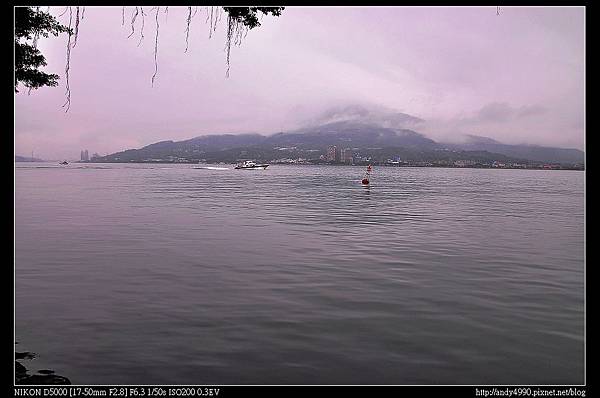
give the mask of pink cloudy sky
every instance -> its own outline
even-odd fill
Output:
[[[255,132],[266,134],[293,129],[316,114],[334,106],[356,103],[390,108],[427,120],[418,131],[438,140],[453,140],[464,134],[484,135],[507,143],[525,143],[584,149],[585,31],[584,7],[502,7],[498,16],[495,7],[333,7],[329,8],[287,7],[280,17],[264,17],[261,27],[250,31],[240,46],[232,48],[230,78],[225,78],[225,18],[210,39],[205,8],[199,8],[190,26],[189,50],[185,53],[186,7],[169,7],[168,13],[159,13],[158,75],[152,88],[151,81],[154,69],[155,12],[146,7],[144,38],[139,48],[140,16],[133,36],[128,38],[133,7],[126,7],[126,21],[123,27],[121,7],[86,7],[76,47],[72,49],[70,67],[71,107],[67,114],[61,106],[65,101],[66,36],[40,40],[39,47],[48,59],[46,71],[61,75],[60,86],[15,94],[15,153],[51,159],[78,159],[81,148],[104,154],[142,146],[161,140],[182,140],[205,134]],[[65,7],[50,7],[50,12],[58,17]],[[68,11],[58,19],[68,24]]]

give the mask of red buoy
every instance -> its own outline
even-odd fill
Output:
[[[362,180],[362,184],[364,185],[368,185],[369,183],[369,177],[372,170],[372,168],[370,164],[369,164],[366,171],[364,178]]]

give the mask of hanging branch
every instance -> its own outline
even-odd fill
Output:
[[[72,12],[71,7],[68,7],[69,13],[70,14],[69,18],[67,50],[66,61],[65,73],[66,79],[66,102],[61,106],[66,108],[65,113],[69,111],[70,106],[71,92],[70,93],[69,79],[70,59],[71,43],[72,29],[71,31],[72,21]]]
[[[192,13],[191,6],[188,6],[188,13],[186,31],[186,47],[184,52],[187,53],[189,42],[189,34],[190,24],[192,17]]]
[[[233,39],[233,44],[238,46],[242,44],[242,40],[248,32],[248,27],[243,24],[238,18],[233,16],[230,13],[228,16],[228,23],[226,41],[226,65],[227,63],[226,77],[229,77],[230,65],[230,57],[232,41]]]
[[[207,9],[207,17],[206,21],[208,22],[210,16],[209,34],[209,38],[212,38],[212,34],[216,31],[217,26],[220,19],[220,8],[218,7],[210,7],[210,14],[208,14],[208,6]]]
[[[226,47],[225,45],[227,70],[226,68],[226,78],[230,73],[231,44],[239,46],[247,35],[249,30],[260,25],[259,17],[261,21],[263,16],[270,13],[275,16],[279,16],[283,7],[230,7],[206,6],[206,21],[209,25],[209,38],[211,38],[221,20],[223,11],[227,13]],[[72,7],[67,6],[61,15],[69,11],[69,34],[68,38],[65,70],[66,82],[66,100],[63,105],[68,113],[70,106],[70,100],[71,94],[69,82],[70,62],[71,49],[75,47],[78,41],[79,25],[80,21],[84,19],[85,13],[85,7],[76,6],[74,17]],[[158,71],[158,53],[159,25],[160,6],[155,6],[150,9],[149,13],[144,12],[143,7],[136,7],[131,16],[131,32],[127,38],[134,36],[138,16],[141,12],[141,19],[140,38],[137,46],[140,46],[144,38],[145,16],[155,10],[155,19],[156,27],[154,49],[154,59],[155,69],[151,79],[153,87]],[[187,11],[185,35],[186,46],[184,52],[187,53],[189,49],[189,38],[192,19],[198,11],[198,6],[195,6],[193,14],[191,6],[187,6]],[[122,26],[125,21],[125,6],[122,6]],[[164,6],[164,11],[166,20],[168,20],[168,6]],[[35,48],[39,36],[36,35],[33,40]],[[74,21],[75,27],[74,32],[70,30]],[[497,14],[499,15],[501,7],[497,6]],[[260,11],[263,15],[257,15]]]
[[[135,7],[135,13],[133,12],[132,11],[131,27],[132,30],[128,38],[132,36],[133,35],[135,30],[134,27],[136,19],[138,15],[138,7]]]
[[[226,75],[227,79],[229,77],[230,65],[230,60],[231,40],[235,23],[233,20],[233,17],[229,16],[228,19],[228,24],[226,40],[226,65],[227,63]]]
[[[226,40],[226,65],[227,63],[226,77],[229,77],[230,63],[230,59],[231,41],[234,31],[234,30],[237,25],[237,20],[235,20],[230,14],[228,17],[228,22]]]
[[[215,21],[213,29],[213,32],[216,32],[217,26],[221,18],[221,8],[219,7],[213,7],[215,8],[215,12],[216,18],[215,16]]]
[[[140,33],[140,41],[139,41],[137,46],[139,47],[144,37],[143,32],[145,24],[145,14],[143,8],[144,7],[140,7],[141,10],[142,22]]]
[[[154,81],[157,74],[158,67],[157,64],[157,54],[158,44],[159,24],[158,17],[160,9],[161,8],[157,6],[155,19],[156,23],[156,29],[155,44],[154,53],[155,71],[152,77],[152,86],[153,88]]]
[[[209,15],[209,7],[206,7],[207,11],[207,17],[206,21],[207,23],[210,15],[209,35],[209,37],[210,39],[212,34],[213,16],[213,10],[211,6]]]
[[[500,15],[500,6],[497,6],[497,15]]]
[[[72,46],[73,48],[76,46],[78,37],[78,33],[80,17],[79,18],[80,11],[80,7],[76,7],[76,15],[75,24],[74,41]]]

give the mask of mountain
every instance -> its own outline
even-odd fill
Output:
[[[458,144],[445,144],[446,147],[453,149],[472,151],[486,151],[505,155],[511,157],[541,162],[570,163],[576,163],[583,164],[584,160],[584,152],[577,149],[548,147],[532,145],[514,145],[504,144],[487,137],[472,135],[466,135],[466,142]]]
[[[578,150],[527,145],[507,145],[487,137],[467,135],[463,143],[439,143],[414,130],[425,120],[410,115],[380,107],[365,107],[358,104],[328,109],[298,129],[269,135],[251,134],[233,134],[205,135],[182,141],[162,141],[137,149],[132,149],[93,159],[97,162],[138,162],[143,161],[190,162],[235,162],[240,159],[253,159],[263,161],[273,161],[279,159],[304,159],[318,161],[332,144],[339,149],[351,148],[356,157],[378,159],[397,158],[422,161],[435,160],[451,162],[461,159],[487,163],[497,162],[533,162],[583,164],[584,153]]]
[[[182,141],[162,141],[137,149],[131,149],[94,159],[98,162],[119,162],[163,160],[168,161],[189,161],[201,159],[210,159],[222,161],[233,161],[242,157],[252,157],[258,159],[269,160],[281,157],[281,148],[292,147],[300,156],[307,151],[320,154],[325,153],[328,146],[335,145],[339,148],[375,148],[398,147],[416,150],[431,150],[440,148],[439,144],[417,132],[407,129],[393,129],[380,127],[376,125],[350,121],[340,121],[267,136],[256,134],[231,134],[202,136]]]
[[[291,132],[275,134],[267,138],[264,143],[274,145],[294,145],[304,147],[325,147],[329,145],[335,145],[341,147],[377,147],[396,146],[413,148],[432,149],[439,146],[436,142],[414,131],[407,129],[399,129],[385,128],[375,124],[353,121],[339,121],[322,125],[299,129]]]

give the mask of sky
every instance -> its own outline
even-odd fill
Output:
[[[486,136],[508,144],[530,144],[585,149],[585,7],[500,7],[498,16],[496,7],[286,7],[280,17],[264,16],[261,26],[249,31],[239,46],[232,46],[228,78],[225,49],[227,20],[223,16],[212,35],[206,7],[198,7],[191,23],[186,53],[187,7],[160,7],[156,79],[152,85],[157,11],[145,6],[144,31],[140,37],[142,16],[138,14],[132,35],[131,19],[136,7],[126,7],[124,25],[121,7],[86,7],[69,63],[70,109],[65,113],[66,35],[39,40],[38,47],[47,58],[46,72],[60,75],[59,86],[15,93],[15,154],[51,159],[79,159],[81,149],[102,155],[166,140],[183,140],[206,134],[249,133],[271,134],[300,127],[307,121],[331,108],[354,104],[390,109],[424,119],[416,130],[437,141],[456,142],[467,134]],[[50,13],[68,26],[69,14],[65,7],[50,7]]]

